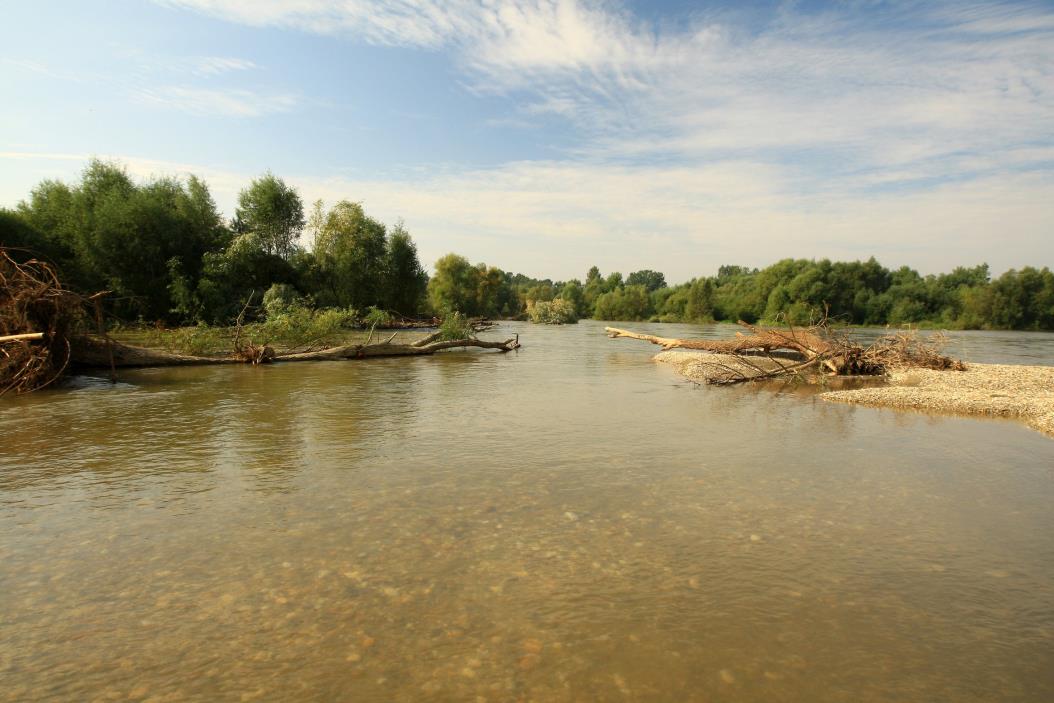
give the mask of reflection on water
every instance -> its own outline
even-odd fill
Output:
[[[829,404],[799,393],[700,388],[649,362],[654,347],[604,338],[601,325],[591,322],[564,328],[514,326],[526,346],[516,354],[452,353],[432,358],[246,367],[151,370],[124,374],[119,386],[82,380],[70,389],[5,401],[0,408],[0,700],[711,701],[1054,700],[1054,442],[1014,423],[928,416]],[[967,334],[956,337],[968,360],[1054,363],[1050,335]],[[727,328],[662,327],[661,334],[727,336]]]

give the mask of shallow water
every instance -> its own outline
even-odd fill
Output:
[[[598,322],[560,328],[509,324],[489,336],[521,333],[519,353],[449,353],[429,358],[246,367],[167,369],[123,373],[120,385],[82,379],[71,388],[1,402],[0,426],[0,700],[607,701],[1051,701],[1054,692],[1054,442],[1014,422],[943,417],[826,403],[807,393],[697,387],[650,360],[655,346],[606,338]],[[1054,364],[1054,335],[961,333],[951,350],[973,361]],[[729,328],[633,325],[668,336],[729,334]]]

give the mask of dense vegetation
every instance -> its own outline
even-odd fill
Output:
[[[137,184],[116,164],[92,161],[77,185],[45,180],[14,210],[0,210],[0,242],[55,262],[69,286],[86,291],[108,290],[111,312],[122,319],[179,324],[230,324],[253,291],[258,305],[251,309],[259,317],[285,324],[327,308],[342,320],[384,324],[394,315],[413,316],[458,312],[467,316],[516,317],[527,315],[540,322],[567,322],[583,316],[609,320],[705,321],[725,320],[809,322],[827,308],[832,317],[855,324],[925,324],[953,328],[1054,329],[1054,272],[1026,266],[992,279],[987,264],[926,277],[907,267],[890,270],[875,261],[783,260],[761,270],[722,265],[717,274],[670,287],[662,273],[650,270],[604,276],[593,266],[583,281],[537,280],[450,254],[437,260],[432,278],[423,271],[411,236],[400,223],[390,228],[367,215],[361,204],[342,200],[328,208],[319,200],[308,212],[296,191],[268,172],[241,191],[233,220],[224,222],[203,180],[160,178]]]

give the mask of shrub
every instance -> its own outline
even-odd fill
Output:
[[[387,311],[380,309],[375,306],[370,306],[363,320],[365,327],[385,327],[390,325],[392,321],[392,317]]]
[[[574,323],[578,321],[574,304],[570,301],[561,298],[557,298],[551,301],[529,300],[527,306],[527,313],[532,323],[549,324],[559,324]]]
[[[270,286],[263,296],[262,303],[268,320],[286,312],[291,308],[297,305],[302,305],[302,301],[293,286],[283,283],[277,283]]]
[[[358,321],[358,312],[352,308],[328,308],[321,310],[315,310],[295,304],[274,317],[268,316],[267,321],[257,326],[257,330],[252,330],[255,336],[270,342],[279,342],[293,346],[307,344],[339,336],[344,330],[354,327]]]
[[[470,337],[472,332],[471,325],[466,317],[458,312],[454,312],[445,316],[439,328],[442,340],[451,340],[464,339]]]

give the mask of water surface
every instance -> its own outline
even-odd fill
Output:
[[[826,403],[807,393],[696,387],[650,359],[655,346],[605,338],[599,322],[558,328],[509,324],[491,336],[519,332],[525,347],[517,353],[449,353],[429,358],[243,367],[160,369],[123,373],[119,386],[83,378],[72,388],[1,401],[0,425],[0,700],[607,701],[1054,701],[1054,442],[1014,422],[943,417]],[[1053,335],[961,333],[951,351],[977,362],[1054,363]],[[668,336],[728,336],[729,327],[635,326]]]

